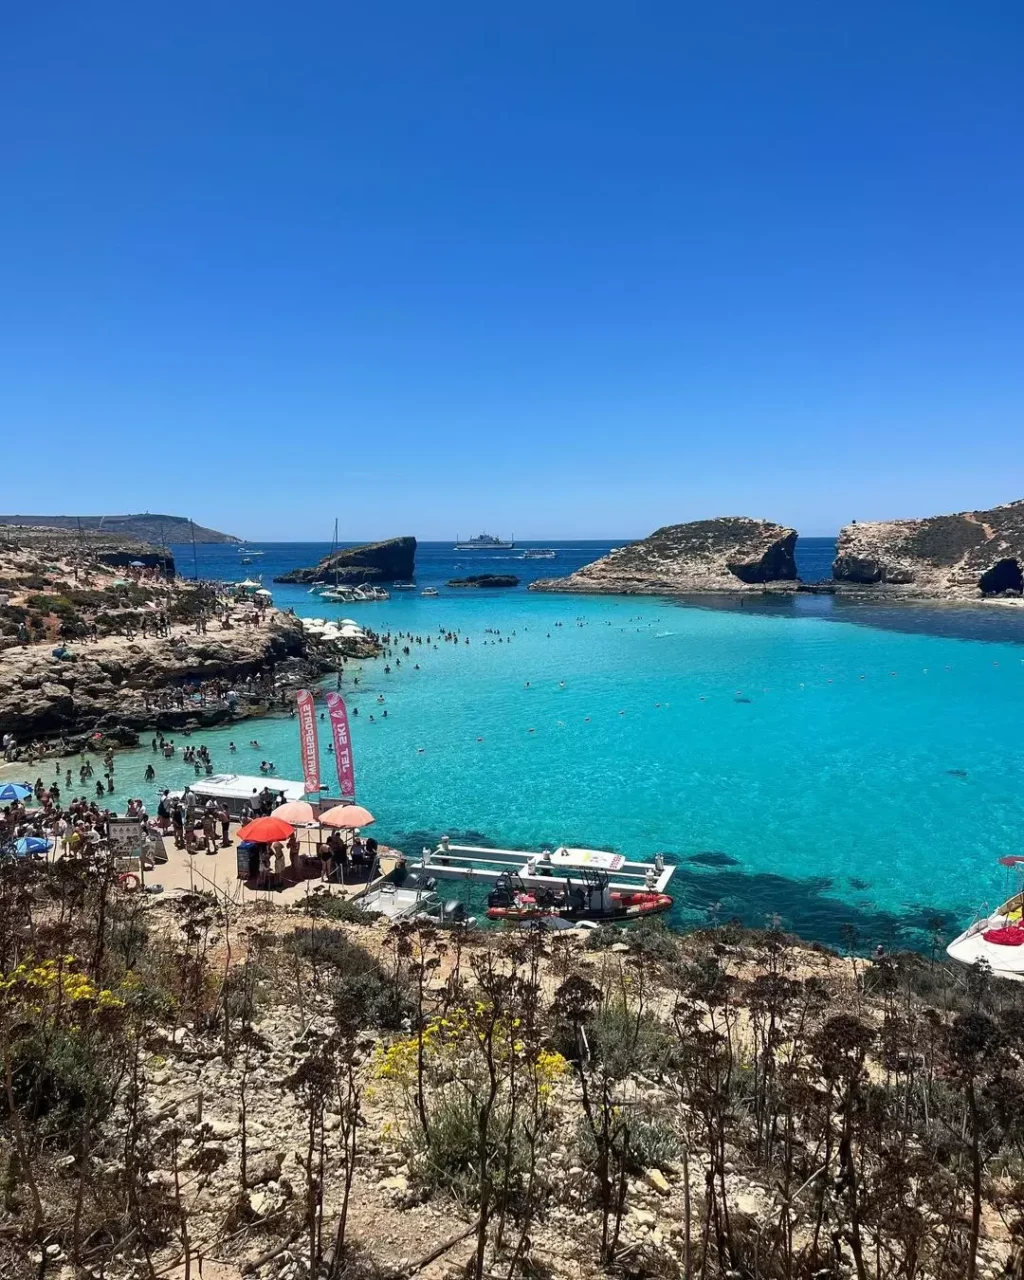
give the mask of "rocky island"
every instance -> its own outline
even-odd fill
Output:
[[[357,585],[365,583],[382,583],[412,579],[415,572],[416,539],[409,535],[351,547],[341,548],[324,557],[313,567],[296,569],[273,579],[280,583],[309,583],[322,580],[343,585]]]
[[[773,585],[795,588],[797,575],[794,553],[797,531],[771,522],[744,517],[725,517],[662,527],[643,540],[618,549],[565,578],[540,580],[531,584],[530,590],[565,592],[650,595],[710,592],[741,592]]]
[[[1001,596],[1020,597],[1024,588],[1024,500],[992,508],[917,519],[851,523],[841,529],[832,573],[837,584],[847,589],[937,599],[972,599]]]
[[[509,574],[478,574],[449,580],[446,585],[451,588],[481,588],[485,589],[512,588],[519,585],[520,580],[517,576]]]

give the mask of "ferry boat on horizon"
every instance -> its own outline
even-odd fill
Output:
[[[509,550],[515,548],[514,535],[508,542],[488,533],[482,533],[466,541],[460,540],[457,534],[454,550],[458,551],[479,550]]]

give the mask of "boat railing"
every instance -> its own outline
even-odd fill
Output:
[[[976,910],[972,920],[965,933],[966,936],[973,936],[984,929],[988,926],[988,922],[992,914],[988,903],[985,900]]]

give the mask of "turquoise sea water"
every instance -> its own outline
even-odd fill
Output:
[[[998,606],[961,610],[842,605],[821,596],[776,603],[568,597],[514,592],[395,596],[384,604],[327,606],[301,588],[274,586],[275,603],[310,616],[352,616],[374,628],[436,636],[439,627],[458,628],[461,642],[419,646],[388,676],[383,661],[363,663],[359,688],[342,685],[351,709],[358,796],[378,817],[375,835],[414,852],[442,832],[468,833],[517,848],[571,843],[611,847],[637,858],[665,850],[680,866],[673,883],[677,923],[738,915],[755,924],[773,915],[804,935],[834,942],[852,924],[863,943],[921,943],[928,920],[941,916],[947,929],[1003,887],[997,856],[1021,850],[1024,681],[1024,616]],[[274,759],[279,776],[299,777],[296,722],[274,718],[193,735],[210,746],[217,769],[256,773],[261,758]],[[156,793],[140,779],[153,754],[144,749],[117,758],[118,798]],[[199,548],[201,576],[241,576],[233,549]],[[420,551],[421,585],[453,573],[450,548]],[[310,563],[311,548],[270,548],[257,566],[268,578],[284,564]],[[598,553],[592,545],[554,561],[516,564],[534,576],[567,571]],[[156,760],[160,786],[187,782],[189,768]],[[334,779],[327,732],[322,734],[323,777]],[[827,566],[828,544],[804,552]]]

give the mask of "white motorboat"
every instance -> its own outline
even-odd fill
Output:
[[[401,582],[394,582],[392,585],[392,591],[411,591],[415,590],[416,583],[409,581],[405,581]]]
[[[440,594],[437,589],[432,587],[428,587],[421,592],[421,596],[426,597],[436,597]]]
[[[986,963],[994,975],[1017,981],[1024,981],[1024,892],[1019,891],[991,912],[984,915],[981,911],[970,926],[947,946],[947,955],[960,963],[971,965]],[[1001,865],[1011,868],[1024,866],[1024,857],[1011,855],[999,859]]]
[[[525,561],[528,560],[547,560],[556,558],[557,553],[554,549],[546,548],[533,548],[526,549],[520,558]]]
[[[366,913],[382,915],[391,921],[406,919],[431,921],[436,924],[475,923],[475,917],[467,918],[463,904],[457,900],[444,903],[435,888],[434,880],[421,875],[410,874],[399,884],[386,879],[353,900],[354,904]]]

